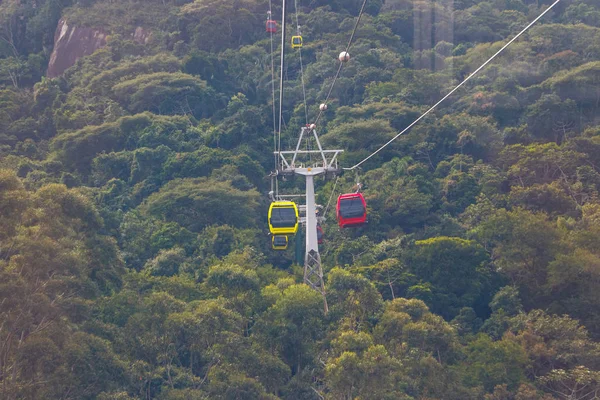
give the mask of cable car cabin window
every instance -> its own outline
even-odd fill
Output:
[[[341,217],[346,219],[353,218],[358,218],[364,216],[365,212],[364,206],[360,198],[353,199],[345,199],[340,201],[340,213]]]
[[[273,240],[273,244],[278,247],[287,245],[287,241],[288,241],[286,236],[274,236]]]
[[[297,221],[296,218],[296,214],[294,208],[288,207],[282,207],[280,208],[276,207],[272,209],[270,222],[273,227],[277,228],[290,227],[294,227]]]
[[[287,236],[283,235],[275,235],[277,236],[273,236],[272,243],[272,247],[275,249],[283,249],[287,248],[288,243],[288,239]]]

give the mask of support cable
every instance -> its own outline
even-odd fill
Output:
[[[353,170],[377,154],[416,124],[432,111],[445,100],[449,97],[479,72],[493,60],[540,19],[556,5],[562,0],[557,0],[530,23],[513,38],[465,79],[440,100],[399,133],[378,149],[354,166],[347,168],[342,168],[345,170]]]
[[[285,58],[285,49],[286,27],[286,0],[282,0],[282,27],[281,50],[280,75],[279,94],[279,115],[278,138],[278,146],[277,144],[278,160],[279,160],[281,153],[281,134],[283,114],[282,115],[283,101],[284,74]]]
[[[303,95],[305,118],[306,124],[308,124],[308,110],[306,98],[306,93],[304,77],[303,70],[302,51],[303,50],[299,49],[300,66],[301,72],[301,79]]]
[[[334,182],[334,185],[331,192],[328,202],[324,211],[323,215],[326,216],[332,199],[335,192],[335,190],[339,177],[339,175],[336,175],[336,178]]]
[[[306,93],[304,77],[303,69],[302,52],[302,46],[298,49],[299,51],[299,55],[301,75],[301,82],[303,94],[304,107],[305,117],[306,124],[308,124],[308,110],[306,98]],[[297,35],[301,35],[298,14],[297,0],[294,0],[295,11],[296,29]]]
[[[368,0],[364,0],[362,5],[356,22],[347,45],[345,51],[347,54],[352,43],[359,24],[365,8],[367,1]],[[337,79],[338,79],[344,63],[341,60],[340,63],[329,90],[324,102],[324,104],[327,104],[332,92]],[[322,116],[323,110],[320,110],[315,120],[314,124],[317,124],[321,116]]]
[[[273,130],[274,146],[274,167],[277,172],[279,161],[277,155],[277,128],[275,94],[275,79],[274,56],[273,33],[271,30],[270,35],[270,40],[271,72],[272,105]],[[268,15],[270,20],[272,17],[272,0],[269,0],[269,10]],[[277,179],[277,177],[274,178]]]

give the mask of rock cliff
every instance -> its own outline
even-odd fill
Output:
[[[64,18],[59,21],[55,34],[54,48],[50,58],[47,73],[47,77],[52,78],[57,77],[74,64],[81,57],[91,54],[98,49],[106,45],[106,40],[107,34],[101,29],[73,26],[69,26]]]
[[[53,51],[50,58],[47,71],[47,78],[53,78],[59,76],[67,69],[75,64],[78,59],[91,54],[98,49],[106,46],[108,33],[100,28],[94,28],[75,26],[69,26],[66,19],[62,18],[59,22],[55,32],[54,45]],[[140,44],[147,44],[151,37],[152,33],[142,27],[138,27],[131,34],[131,39]]]

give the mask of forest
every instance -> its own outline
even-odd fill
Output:
[[[320,245],[329,312],[324,312],[322,296],[303,283],[303,266],[296,263],[294,238],[288,251],[272,251],[267,222],[274,136],[277,120],[282,1],[260,0],[3,0],[0,4],[0,400],[190,400],[194,399],[241,400],[592,400],[600,398],[600,1],[563,0],[504,52],[418,124],[360,167],[335,179],[316,178],[317,203],[325,205],[360,182],[368,205],[369,223],[358,229],[338,229],[334,205],[325,208],[324,243]],[[339,162],[346,167],[358,163],[419,117],[554,2],[549,0],[367,0],[351,48],[317,127],[323,146],[344,149]],[[364,0],[288,0],[281,148],[295,146],[301,127],[314,120],[328,93]],[[48,76],[58,37],[76,26],[102,36],[104,44],[52,78]],[[303,179],[280,180],[282,193],[303,193]],[[272,41],[264,25],[270,6],[278,27]],[[289,38],[301,29],[303,49],[291,49]]]

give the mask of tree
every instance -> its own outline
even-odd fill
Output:
[[[576,102],[579,106],[588,108],[592,110],[597,110],[600,105],[600,94],[599,89],[600,85],[600,81],[598,77],[598,72],[600,69],[600,62],[595,61],[584,64],[566,73],[551,78],[548,83],[556,92],[561,99],[570,99]]]
[[[63,351],[70,373],[69,379],[65,379],[66,390],[71,391],[82,399],[94,399],[101,392],[105,390],[118,389],[124,384],[127,378],[125,364],[112,350],[109,342],[82,332],[78,332],[73,335]]]
[[[497,271],[508,278],[512,283],[518,286],[525,308],[545,304],[545,293],[544,286],[547,281],[549,264],[560,251],[563,245],[559,232],[554,224],[549,221],[545,215],[540,213],[536,214],[520,209],[509,211],[500,208],[495,214],[473,230],[473,234],[483,246],[491,251],[491,256]]]
[[[227,297],[231,297],[247,291],[258,291],[259,283],[258,277],[254,271],[250,270],[246,270],[239,266],[235,265],[220,264],[210,268],[206,281],[208,286],[217,289]]]
[[[600,27],[600,11],[596,10],[591,6],[582,2],[578,3],[569,5],[565,11],[564,20],[575,24],[578,23],[584,23],[593,26]]]
[[[210,267],[205,282],[206,287],[221,296],[223,296],[228,300],[229,306],[247,319],[246,328],[248,328],[251,319],[257,306],[260,281],[256,271],[247,266],[243,268],[238,265],[225,262]]]
[[[475,386],[481,383],[487,392],[492,392],[496,385],[503,384],[507,384],[509,390],[515,390],[525,377],[525,367],[527,363],[527,355],[521,346],[516,342],[508,337],[496,342],[492,341],[486,334],[479,334],[473,341],[468,344],[465,350],[466,358],[462,367],[465,381],[470,386]]]
[[[186,259],[185,252],[182,248],[173,248],[168,250],[161,250],[157,256],[152,260],[147,262],[144,268],[150,275],[157,276],[172,276],[177,274]]]
[[[501,152],[496,162],[506,170],[513,185],[528,186],[532,185],[536,183],[540,184],[549,183],[556,180],[565,179],[576,176],[576,170],[578,166],[585,162],[586,156],[585,154],[562,147],[560,147],[554,143],[548,143],[546,144],[534,144],[526,146],[520,145],[508,146]]]
[[[242,333],[241,326],[242,319],[239,314],[226,308],[223,301],[217,300],[204,300],[191,303],[165,316],[164,326],[157,326],[157,328],[163,328],[166,335],[164,344],[169,347],[173,342],[179,363],[188,368],[191,372],[204,375],[208,374],[218,359],[218,354],[211,354],[215,345],[226,343],[229,335],[238,335]]]
[[[560,183],[556,181],[550,184],[535,184],[529,187],[513,187],[509,195],[509,204],[514,207],[519,207],[533,211],[544,211],[552,216],[564,215],[576,217],[578,214],[578,203],[571,197],[570,188],[565,189]]]
[[[340,147],[353,152],[356,156],[354,157],[360,157],[369,153],[385,143],[393,136],[393,131],[387,122],[383,121],[373,120],[370,121],[364,120],[350,123],[342,124],[335,128],[330,130],[327,134],[323,136],[323,144],[332,147]]]
[[[182,73],[155,72],[151,74],[141,75],[129,80],[116,84],[112,90],[117,101],[132,112],[137,113],[148,110],[160,114],[189,114],[197,118],[210,116],[219,107],[219,100],[213,89],[207,86],[205,82],[196,77]]]
[[[563,102],[560,97],[554,94],[544,95],[535,103],[529,107],[525,116],[527,120],[528,129],[533,137],[545,141],[553,141],[560,144],[572,134],[576,127],[577,117],[577,107],[573,100],[568,99]]]
[[[181,129],[190,123],[174,117],[168,117],[154,116],[148,113],[133,116],[129,116],[118,119],[116,122],[106,123],[96,126],[89,126],[80,130],[59,135],[52,140],[51,148],[57,152],[59,157],[68,166],[75,169],[84,174],[88,173],[93,159],[99,154],[106,152],[120,151],[126,149],[128,143],[135,143],[138,136],[148,135],[148,131],[165,135],[172,134],[173,130]]]
[[[540,310],[534,310],[526,314],[520,314],[511,321],[511,331],[514,332],[516,341],[522,345],[529,359],[527,375],[541,377],[556,369],[570,370],[579,366],[596,369],[600,348],[597,343],[590,340],[587,330],[575,320],[566,315],[562,316],[550,315]]]
[[[270,307],[257,323],[255,330],[261,341],[266,347],[276,351],[290,367],[293,374],[298,374],[305,368],[313,364],[317,349],[317,342],[323,338],[324,330],[323,324],[324,320],[323,299],[317,292],[304,285],[294,285],[285,289],[281,297],[277,299],[274,305]]]
[[[256,32],[260,32],[261,22],[256,16],[258,12],[257,3],[246,1],[239,3],[231,1],[213,1],[206,3],[197,1],[185,5],[181,10],[180,15],[188,33],[193,39],[194,47],[202,50],[213,51],[223,50],[228,47],[235,47],[242,44],[251,43],[256,39]],[[198,26],[205,27],[199,30]]]
[[[476,180],[472,175],[458,171],[454,171],[442,180],[442,200],[444,209],[452,213],[459,213],[465,210],[467,206],[473,203],[480,190]]]
[[[255,190],[243,191],[233,188],[229,182],[219,182],[203,178],[189,179],[176,179],[169,182],[158,192],[150,196],[142,208],[144,213],[175,222],[193,232],[198,232],[207,226],[219,223],[223,223],[240,227],[247,227],[255,222],[258,206],[258,194]]]
[[[21,182],[13,172],[8,170],[0,170],[0,222],[3,228],[0,234],[0,240],[5,240],[15,234],[15,230],[19,224],[20,217],[22,213],[27,207],[28,195]]]
[[[141,75],[162,72],[176,73],[181,68],[181,64],[177,58],[169,54],[160,54],[149,57],[145,57],[132,60],[125,60],[111,68],[105,70],[92,78],[89,83],[90,90],[106,95],[110,94],[111,89],[117,84],[122,81],[129,80]]]
[[[341,399],[369,398],[374,399],[410,399],[404,392],[402,379],[403,373],[401,363],[390,356],[383,345],[371,346],[358,354],[350,351],[343,352],[339,357],[329,360],[325,367],[326,383],[331,392],[332,398]]]
[[[393,358],[401,360],[407,375],[407,392],[416,397],[423,396],[430,398],[441,398],[446,396],[450,398],[473,399],[478,398],[476,390],[471,390],[463,386],[453,368],[449,367],[457,361],[458,340],[455,329],[440,317],[430,313],[424,302],[414,299],[398,298],[386,304],[386,309],[374,330],[373,336],[376,344],[382,344]]]
[[[509,31],[507,21],[502,16],[500,12],[493,7],[491,3],[487,2],[483,2],[473,6],[465,10],[461,10],[455,18],[456,30],[455,35],[456,39],[462,42],[491,42],[499,40],[507,35]]]
[[[455,327],[458,333],[462,337],[467,336],[476,333],[481,328],[482,322],[480,318],[478,318],[475,312],[472,308],[468,307],[463,307],[455,318],[453,318],[450,324]]]
[[[554,370],[547,375],[538,379],[545,389],[561,399],[570,400],[583,400],[592,398],[597,396],[600,391],[600,372],[580,366],[568,371],[560,370]]]
[[[501,310],[505,311],[507,315],[512,316],[516,315],[522,312],[523,308],[519,298],[519,294],[517,289],[512,286],[505,286],[498,291],[494,296],[490,303],[490,307],[493,313]]]
[[[439,237],[416,242],[408,254],[405,263],[418,278],[432,285],[432,297],[430,302],[432,310],[448,318],[454,317],[462,307],[468,306],[475,307],[480,310],[485,308],[484,304],[489,302],[485,300],[489,293],[491,272],[487,264],[489,260],[482,247],[475,242],[458,238],[444,237]]]
[[[557,313],[567,313],[571,316],[580,319],[585,326],[589,329],[593,337],[597,337],[600,320],[597,314],[598,307],[596,305],[600,300],[597,292],[594,288],[598,285],[599,260],[594,237],[596,236],[595,229],[590,226],[586,230],[582,225],[580,229],[572,233],[573,251],[560,254],[548,265],[548,278],[547,289],[552,299],[550,310]],[[584,218],[589,221],[591,207],[587,206],[583,211],[588,215]]]
[[[415,299],[398,298],[386,304],[386,308],[374,331],[375,343],[384,344],[392,356],[399,357],[412,350],[416,350],[412,356],[420,358],[430,354],[440,363],[451,357],[456,343],[456,334],[452,327],[440,317],[431,313],[423,301]]]
[[[22,76],[25,72],[25,62],[21,59],[17,57],[9,57],[0,60],[0,82],[7,82],[11,84],[15,89],[18,89],[20,85],[20,81]]]
[[[367,184],[368,193],[373,193],[366,198],[369,204],[369,220],[380,225],[388,226],[392,229],[398,227],[402,230],[410,232],[422,227],[431,217],[431,212],[434,205],[434,196],[437,191],[432,181],[432,176],[425,165],[415,162],[411,158],[407,157],[402,159],[395,158],[385,164],[380,168],[374,169],[365,174],[364,180]]]
[[[327,296],[331,314],[336,318],[342,318],[348,321],[351,326],[355,326],[355,329],[361,330],[377,317],[381,311],[383,306],[381,296],[377,291],[374,285],[365,278],[359,275],[355,275],[339,268],[335,268],[328,273],[327,288]]]

